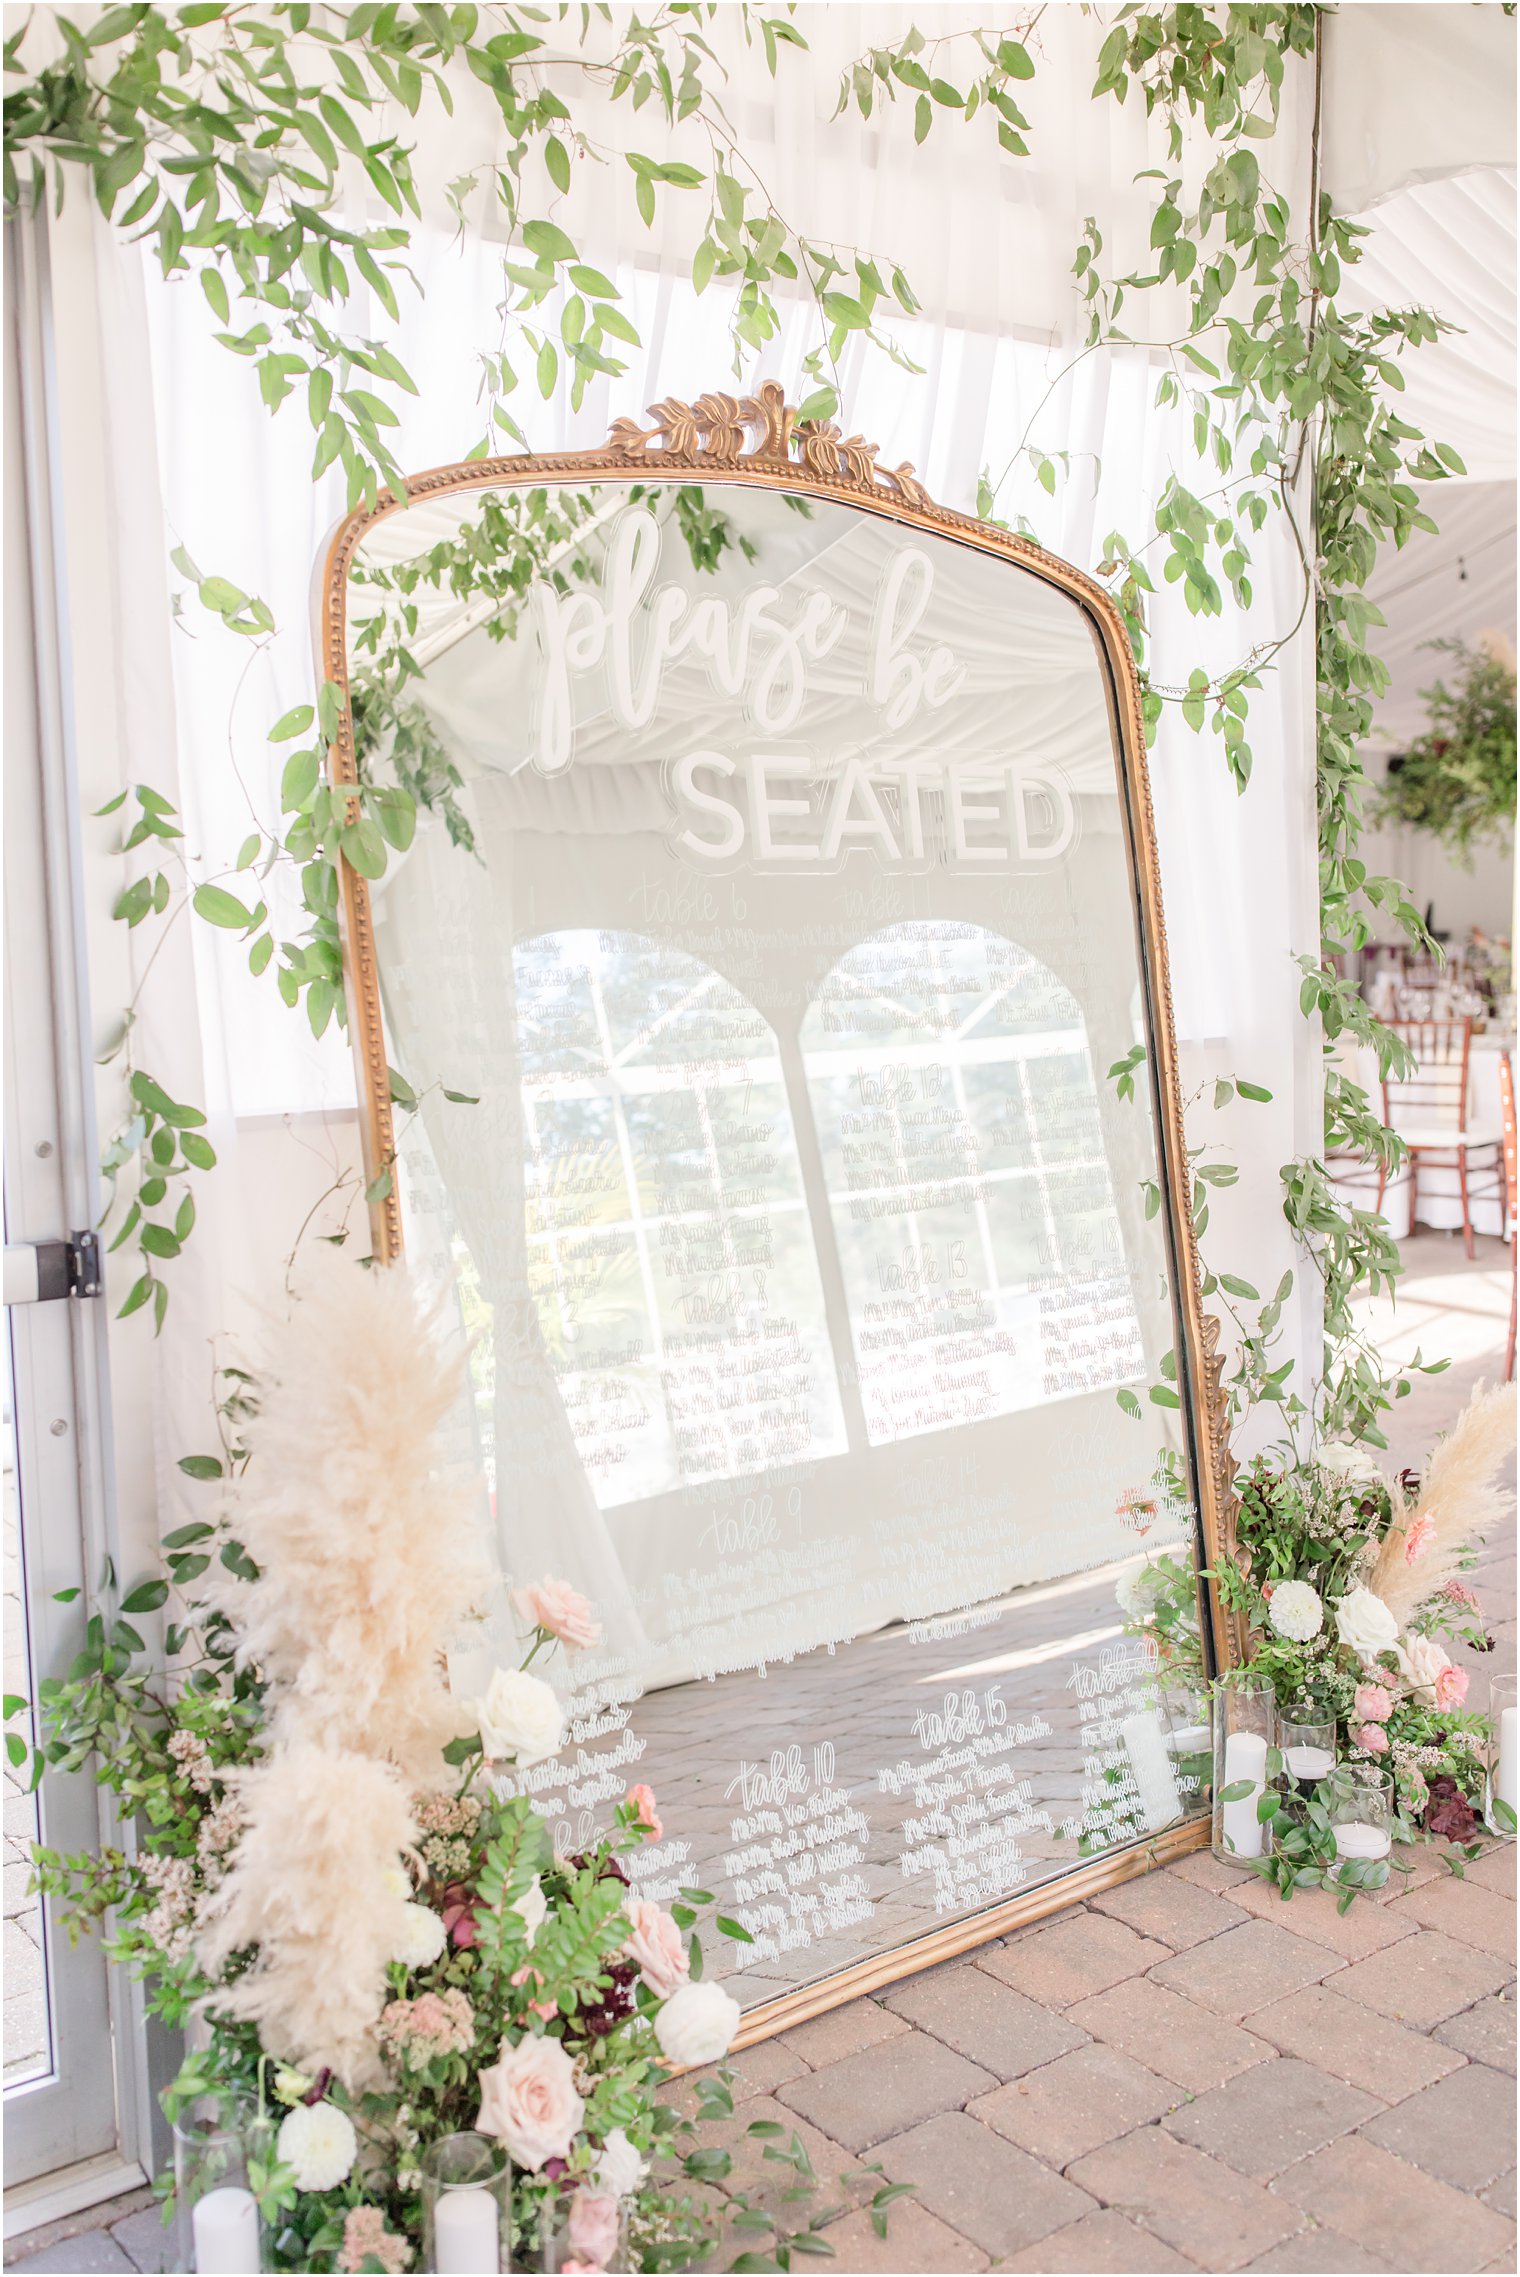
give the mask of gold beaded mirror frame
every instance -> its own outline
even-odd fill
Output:
[[[1237,1643],[1203,1571],[1229,1552],[1229,1474],[1214,1320],[1202,1310],[1190,1215],[1166,944],[1137,676],[1121,617],[1094,581],[1021,538],[941,507],[858,437],[799,420],[775,383],[618,421],[604,449],[446,465],[339,525],[321,577],[321,672],[346,692],[331,774],[357,822],[399,782],[419,797],[419,828],[374,883],[344,862],[341,909],[375,1254],[451,1284],[475,1349],[471,1440],[502,1578],[485,1660],[514,1661],[507,1587],[551,1572],[594,1601],[600,1641],[551,1663],[571,1737],[527,1782],[561,1852],[579,1848],[635,1780],[654,1787],[665,1830],[635,1858],[643,1895],[708,1890],[729,1928],[704,1936],[707,1966],[743,2003],[742,2045],[972,1946],[1207,1840],[1206,1686]]]

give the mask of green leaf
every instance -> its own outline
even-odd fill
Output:
[[[235,896],[218,886],[207,883],[196,888],[193,898],[193,906],[197,914],[208,922],[229,929],[248,930],[254,923],[253,913]]]
[[[547,221],[538,220],[525,223],[522,234],[524,242],[539,258],[566,263],[575,259],[577,250],[574,243],[562,229]]]
[[[308,730],[313,722],[315,715],[313,706],[303,704],[292,708],[284,713],[269,732],[269,740],[273,742],[285,741]]]
[[[224,1475],[223,1463],[219,1457],[207,1455],[193,1455],[178,1459],[178,1466],[186,1475],[199,1480],[218,1479]]]
[[[169,1594],[169,1584],[162,1578],[150,1580],[140,1584],[122,1601],[120,1609],[124,1614],[145,1613],[157,1610],[166,1602]]]

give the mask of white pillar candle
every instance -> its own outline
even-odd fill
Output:
[[[1243,1781],[1251,1782],[1249,1792],[1239,1800],[1225,1803],[1222,1809],[1223,1830],[1228,1848],[1237,1856],[1249,1859],[1263,1854],[1264,1830],[1257,1816],[1257,1800],[1264,1790],[1268,1745],[1264,1735],[1244,1730],[1229,1733],[1226,1740],[1224,1786],[1229,1789]]]
[[[488,2191],[477,2187],[458,2187],[440,2192],[434,2211],[434,2267],[441,2277],[498,2277],[500,2267],[497,2199]]]
[[[1167,1754],[1165,1742],[1154,1714],[1137,1713],[1124,1721],[1120,1730],[1138,1790],[1142,1818],[1148,1831],[1156,1831],[1179,1817],[1182,1807],[1173,1767]]]
[[[209,2191],[194,2204],[192,2219],[194,2265],[199,2277],[258,2277],[260,2266],[259,2227],[256,2200],[247,2188],[224,2184]]]
[[[1501,1712],[1495,1792],[1497,1799],[1508,1805],[1510,1809],[1520,1813],[1520,1798],[1517,1794],[1517,1782],[1520,1778],[1520,1711],[1512,1705]]]
[[[1390,1828],[1359,1822],[1345,1822],[1334,1827],[1337,1854],[1342,1859],[1373,1860],[1385,1858],[1391,1853],[1392,1838]]]
[[[1289,1777],[1298,1782],[1317,1782],[1328,1776],[1334,1767],[1334,1756],[1329,1750],[1311,1745],[1299,1745],[1284,1750],[1284,1763]]]
[[[1210,1729],[1207,1723],[1175,1729],[1170,1736],[1170,1748],[1175,1755],[1195,1755],[1208,1752],[1210,1742]]]

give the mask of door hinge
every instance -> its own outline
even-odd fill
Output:
[[[100,1243],[95,1230],[86,1230],[62,1239],[33,1244],[7,1244],[4,1249],[4,1301],[6,1305],[100,1296],[103,1288]]]

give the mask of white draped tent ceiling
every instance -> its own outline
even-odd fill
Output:
[[[1016,467],[1001,507],[1026,512],[1051,550],[1093,568],[1112,529],[1140,538],[1168,475],[1196,481],[1188,420],[1154,408],[1157,367],[1143,348],[1072,359],[1085,327],[1069,271],[1085,215],[1098,215],[1114,267],[1144,266],[1150,198],[1135,175],[1167,160],[1164,127],[1090,94],[1105,12],[1048,6],[1034,31],[1028,158],[1003,155],[990,131],[944,121],[915,149],[909,105],[870,121],[834,116],[839,68],[920,20],[930,38],[960,41],[979,16],[960,4],[919,9],[873,3],[803,7],[808,53],[789,52],[774,83],[729,9],[711,27],[731,74],[727,110],[777,203],[805,230],[901,261],[924,307],[896,330],[920,377],[853,345],[844,362],[845,419],[951,505],[970,507],[980,470]],[[50,218],[52,426],[75,635],[70,671],[86,811],[132,780],[154,783],[184,810],[190,847],[214,869],[234,862],[253,813],[272,826],[283,752],[265,743],[268,722],[311,695],[309,590],[325,532],[343,511],[335,481],[309,482],[310,435],[298,400],[271,421],[251,370],[216,345],[194,281],[163,284],[76,188],[61,216]],[[1257,771],[1243,799],[1229,782],[1217,742],[1167,715],[1152,760],[1180,1038],[1189,1086],[1237,1072],[1272,1088],[1270,1106],[1233,1104],[1197,1132],[1241,1163],[1240,1186],[1217,1199],[1211,1242],[1220,1261],[1265,1289],[1297,1258],[1277,1204],[1279,1165],[1319,1146],[1321,1055],[1297,1007],[1297,956],[1318,947],[1312,651],[1307,629],[1287,645],[1252,710]],[[1440,401],[1439,431],[1472,472],[1436,503],[1496,580],[1509,557],[1475,535],[1485,488],[1494,531],[1513,490],[1513,31],[1498,6],[1358,6],[1331,17],[1325,92],[1325,177],[1338,201],[1372,219],[1368,293],[1403,303],[1407,274],[1466,332],[1417,358]],[[193,954],[159,960],[136,1016],[138,1061],[207,1109],[220,1156],[154,1360],[122,1361],[160,1451],[156,1497],[140,1497],[146,1536],[174,1519],[177,1452],[202,1442],[212,1341],[284,1303],[285,1257],[330,1180],[354,1167],[357,1128],[351,1067],[334,1033],[316,1044],[229,938],[195,927]],[[672,191],[646,233],[610,168],[586,163],[558,214],[597,265],[616,278],[643,341],[623,378],[596,383],[579,414],[522,386],[511,401],[535,448],[600,443],[614,417],[734,381],[720,286],[697,300],[688,283],[694,212]],[[427,129],[417,163],[435,221],[411,252],[426,300],[404,299],[398,345],[421,390],[404,404],[396,456],[418,469],[460,458],[479,437],[478,354],[500,345],[501,252],[487,195],[462,232],[448,226],[440,186],[491,153],[498,132],[477,83],[463,80],[454,119]],[[1232,663],[1294,622],[1301,591],[1288,533],[1269,524],[1255,551],[1256,608],[1193,621],[1170,591],[1155,606],[1152,661],[1162,682]],[[282,630],[257,656],[190,604],[171,632],[169,546],[268,599]],[[99,1043],[113,1039],[154,943],[101,919],[90,944]],[[1290,69],[1270,165],[1301,214],[1308,192],[1315,75]],[[741,378],[780,377],[796,401],[812,329],[799,309]],[[681,154],[649,107],[600,122],[655,158]],[[1302,1275],[1284,1344],[1308,1375],[1318,1351],[1318,1317]],[[1071,461],[1052,500],[1017,457],[1024,438]],[[121,864],[89,841],[101,910],[120,892]],[[119,1068],[101,1069],[97,1112],[107,1131],[120,1121]],[[1422,560],[1418,545],[1379,572],[1388,591]],[[121,1443],[155,1469],[143,1422],[135,1419]],[[1439,587],[1448,539],[1427,541],[1430,592]],[[1171,312],[1147,295],[1146,320],[1164,337]],[[1184,158],[1190,172],[1209,162],[1196,136]]]

